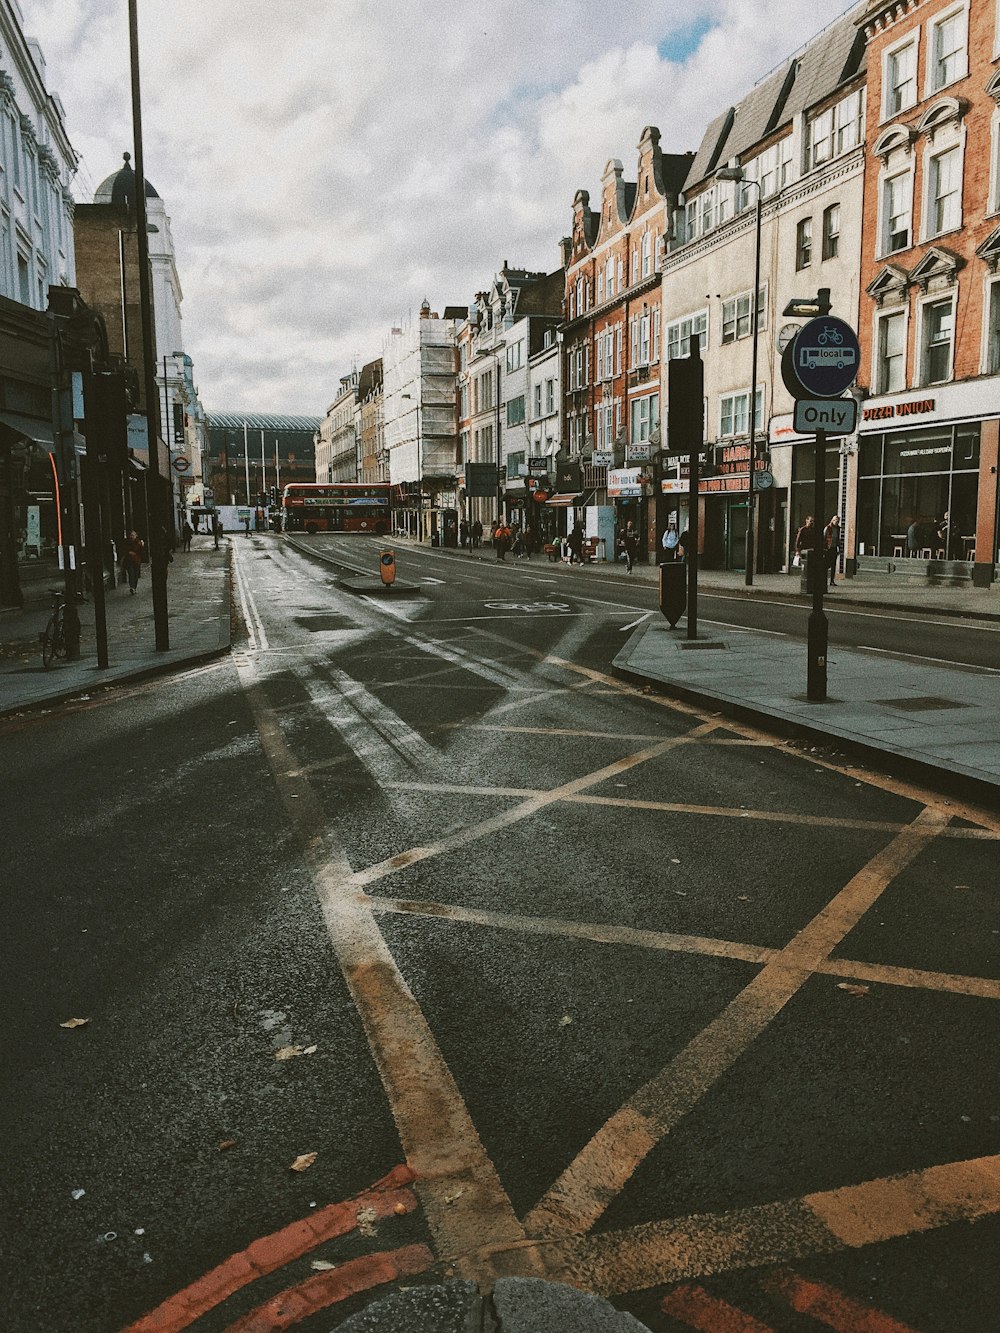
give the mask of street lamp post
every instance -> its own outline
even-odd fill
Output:
[[[719,169],[716,173],[716,179],[756,186],[757,192],[755,215],[755,251],[753,297],[751,316],[752,358],[749,409],[750,426],[745,571],[745,586],[752,586],[755,560],[755,503],[754,482],[756,459],[756,409],[761,253],[762,218],[762,189],[759,181],[747,178],[743,166],[736,165]]]

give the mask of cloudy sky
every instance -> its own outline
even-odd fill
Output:
[[[388,326],[414,313],[425,294],[435,308],[468,302],[502,263],[550,271],[558,265],[558,238],[569,230],[573,194],[581,186],[596,196],[605,161],[619,156],[631,179],[643,125],[659,125],[665,152],[696,149],[707,121],[848,6],[839,0],[492,0],[139,0],[146,172],[169,207],[184,294],[184,339],[207,410],[261,410],[322,414],[343,372],[379,354]],[[42,41],[50,87],[63,97],[72,141],[83,159],[75,193],[83,203],[131,145],[126,0],[22,0],[26,31]]]

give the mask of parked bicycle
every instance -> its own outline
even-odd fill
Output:
[[[50,589],[53,605],[53,610],[45,630],[40,636],[44,668],[48,668],[56,658],[65,657],[67,650],[65,626],[65,595],[62,590]]]

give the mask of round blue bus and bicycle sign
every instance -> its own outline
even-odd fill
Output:
[[[797,334],[792,344],[794,351],[794,369],[796,377],[809,396],[824,398],[837,397],[854,383],[860,369],[860,345],[855,331],[844,321],[836,317],[827,315],[811,319]]]

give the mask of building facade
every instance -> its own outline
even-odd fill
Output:
[[[359,373],[356,369],[341,378],[338,394],[328,408],[319,428],[316,444],[316,482],[321,482],[355,483],[359,478],[358,437],[355,418],[358,407]]]
[[[685,179],[683,205],[676,210],[663,261],[664,340],[663,392],[669,358],[688,355],[692,338],[698,339],[704,364],[706,453],[700,486],[702,553],[706,566],[744,569],[749,508],[755,509],[755,567],[760,572],[788,567],[793,537],[812,504],[812,450],[797,448],[791,420],[793,401],[783,384],[780,366],[783,347],[801,325],[781,314],[789,301],[829,287],[834,313],[856,327],[860,290],[864,178],[865,72],[863,37],[857,32],[857,10],[840,18],[713,121],[706,132]],[[675,466],[660,481],[660,533],[674,515],[680,528],[688,523],[686,489]],[[836,511],[846,517],[845,458],[836,444],[828,456],[826,520]],[[757,289],[756,378],[754,385],[754,275],[757,241],[760,245],[760,281]],[[758,471],[774,479],[767,490],[750,490],[751,451]]]
[[[380,358],[365,364],[360,373],[357,397],[358,401],[356,421],[359,455],[358,479],[365,483],[387,483],[389,479],[388,455],[385,448],[384,431],[383,366]]]
[[[926,0],[919,4],[868,3],[858,22],[868,44],[869,87],[867,129],[865,227],[861,308],[862,376],[870,395],[863,406],[854,482],[857,494],[856,529],[848,535],[849,553],[861,568],[921,569],[986,585],[995,579],[997,566],[998,434],[1000,427],[1000,11],[993,0],[971,0],[957,4]]]

